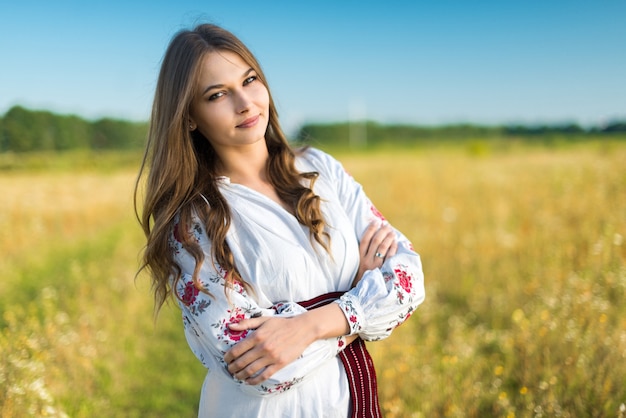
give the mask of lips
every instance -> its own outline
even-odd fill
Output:
[[[259,119],[260,115],[256,115],[245,120],[240,124],[235,127],[240,128],[248,128],[253,126],[256,125]]]

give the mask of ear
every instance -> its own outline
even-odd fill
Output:
[[[188,121],[188,127],[189,131],[193,131],[197,129],[197,125],[194,120],[190,118]]]

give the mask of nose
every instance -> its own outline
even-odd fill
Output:
[[[250,110],[251,104],[252,103],[250,98],[246,92],[242,90],[239,90],[236,95],[235,99],[236,111],[237,113],[241,114],[245,113]]]

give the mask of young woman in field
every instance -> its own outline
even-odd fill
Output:
[[[143,210],[139,220],[148,239],[143,261],[152,275],[157,309],[172,295],[181,307],[186,338],[192,350],[208,371],[202,390],[199,417],[316,417],[380,416],[374,369],[362,340],[380,340],[406,320],[425,297],[420,259],[407,239],[387,223],[358,185],[333,158],[316,149],[292,150],[281,129],[263,71],[249,50],[232,34],[214,25],[201,25],[193,30],[179,32],[172,40],[164,57],[155,93],[148,144],[139,179],[147,172]]]

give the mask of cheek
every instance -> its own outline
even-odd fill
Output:
[[[269,95],[266,90],[266,93],[264,97],[265,108],[268,109],[269,109]]]
[[[198,127],[198,131],[207,139],[212,142],[216,137],[218,138],[223,135],[224,127],[224,118],[218,117],[220,116],[214,113],[210,116],[212,117],[205,116],[198,120],[197,119]]]
[[[261,84],[259,88],[256,90],[255,95],[257,103],[261,106],[265,108],[269,108],[269,93],[267,89],[264,85]]]
[[[199,126],[206,130],[219,130],[222,125],[224,125],[225,115],[220,111],[219,107],[215,107],[215,108],[205,112],[199,116],[196,120]]]

